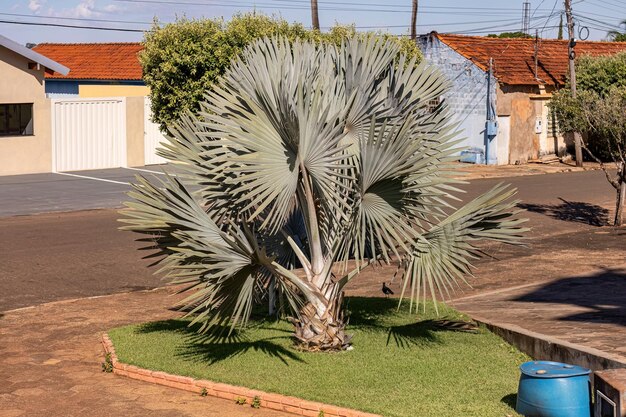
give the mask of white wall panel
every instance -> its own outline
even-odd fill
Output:
[[[167,138],[162,134],[159,128],[159,125],[151,121],[152,115],[149,97],[144,97],[144,160],[145,165],[162,164],[168,162],[165,158],[158,156],[156,152],[157,148],[161,147],[160,142],[166,142]]]
[[[126,166],[127,162],[126,145],[126,104],[124,98],[103,98],[99,99],[52,99],[53,171],[70,171],[122,167]]]

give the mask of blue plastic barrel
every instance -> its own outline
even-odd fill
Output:
[[[589,369],[578,366],[548,361],[529,361],[520,366],[521,374],[518,391],[516,410],[519,414],[529,417],[590,417],[591,411]]]

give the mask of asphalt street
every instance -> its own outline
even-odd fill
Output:
[[[0,217],[55,212],[61,212],[105,208],[119,208],[125,200],[130,183],[135,181],[136,175],[141,175],[149,178],[163,176],[163,166],[156,165],[147,167],[129,168],[122,168],[61,173],[50,173],[8,176],[0,176]]]
[[[126,199],[127,184],[140,171],[124,170],[109,170],[105,172],[76,173],[86,178],[50,174],[14,177],[0,177],[0,235],[0,312],[56,300],[100,295],[151,288],[164,285],[158,277],[153,276],[147,261],[141,260],[143,253],[137,250],[140,246],[132,233],[119,231],[117,207]],[[614,202],[614,192],[600,171],[526,176],[508,178],[476,180],[464,187],[468,192],[462,198],[467,200],[504,181],[518,188],[521,207],[528,210],[523,216],[530,218],[531,236],[536,240],[554,241],[553,245],[537,244],[524,251],[522,256],[532,256],[533,250],[541,251],[562,250],[569,238],[556,238],[575,233],[596,235],[609,218]],[[615,246],[622,244],[623,235],[608,242],[597,238],[589,239],[590,244]],[[517,256],[514,251],[508,256]]]

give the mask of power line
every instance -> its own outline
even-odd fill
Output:
[[[10,13],[0,13],[0,15],[18,17],[22,17],[42,19],[64,20],[77,21],[82,21],[97,22],[110,23],[133,24],[152,25],[154,22],[130,21],[117,20],[103,19],[81,18],[73,17],[67,17],[45,16],[24,14]]]
[[[620,29],[620,25],[615,25],[608,23],[595,19],[589,17],[583,16],[577,14],[573,14],[577,19],[582,21],[585,22],[590,22],[597,25],[601,25],[606,27],[610,29],[611,30]]]
[[[73,28],[82,29],[97,30],[110,31],[131,32],[142,33],[146,30],[138,29],[112,28],[108,27],[97,27],[85,26],[73,25],[61,24],[38,22],[22,22],[16,21],[0,20],[0,23],[9,24],[25,25],[34,26],[49,26],[54,27]]]
[[[182,6],[214,6],[236,8],[267,9],[278,9],[309,10],[309,6],[298,6],[300,5],[287,6],[264,3],[259,3],[239,2],[233,1],[226,3],[189,1],[163,0],[113,0],[118,2],[152,4],[164,4]],[[497,11],[489,13],[480,10],[496,10],[488,8],[451,8],[450,10],[458,10],[458,12],[450,11],[430,11],[426,10],[420,13],[427,14],[443,14],[448,15],[452,14],[467,15],[496,16],[504,16],[517,14],[517,13],[505,11]],[[407,13],[407,11],[394,9],[358,8],[332,7],[321,7],[320,5],[319,10],[336,11],[361,12],[390,13]],[[507,11],[513,9],[503,9]],[[468,11],[460,11],[462,10],[470,10]]]

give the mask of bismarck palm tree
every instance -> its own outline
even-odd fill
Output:
[[[350,346],[343,300],[343,288],[372,262],[396,262],[403,281],[402,296],[417,302],[421,296],[448,295],[470,271],[470,260],[483,253],[475,242],[484,239],[518,245],[523,231],[515,214],[514,190],[500,185],[458,209],[453,208],[456,172],[448,163],[454,159],[456,133],[444,104],[432,105],[447,89],[447,81],[432,67],[407,61],[396,46],[378,38],[349,39],[340,47],[264,38],[247,48],[209,93],[198,116],[189,115],[171,129],[170,142],[161,153],[182,171],[155,184],[140,178],[124,211],[126,228],[143,234],[160,256],[161,271],[191,293],[182,305],[206,331],[245,325],[255,302],[274,286],[284,307],[292,313],[296,339],[301,348],[316,350],[341,350]]]

